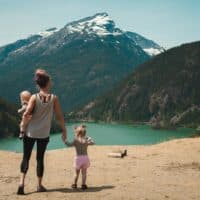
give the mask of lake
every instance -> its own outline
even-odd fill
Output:
[[[121,124],[91,123],[84,123],[87,127],[87,135],[93,138],[97,145],[138,145],[153,144],[177,138],[182,138],[191,136],[195,131],[194,129],[186,128],[180,128],[176,130],[156,130],[151,128],[147,125],[141,125]],[[0,150],[6,150],[20,152],[22,151],[22,141],[17,138],[9,138],[0,140]],[[50,138],[50,142],[48,145],[48,150],[54,149],[65,148],[65,145],[61,141],[61,134],[52,134]],[[74,134],[73,127],[78,123],[69,123],[67,126],[68,136],[70,142],[73,138]]]

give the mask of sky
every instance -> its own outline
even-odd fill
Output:
[[[25,38],[32,34],[37,33],[46,29],[53,27],[61,28],[69,22],[93,15],[100,12],[107,12],[111,18],[115,21],[116,25],[123,30],[135,32],[153,40],[165,48],[169,48],[190,42],[200,40],[200,0],[0,0],[0,46],[13,42],[19,39]]]

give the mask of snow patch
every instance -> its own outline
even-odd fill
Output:
[[[71,33],[77,32],[81,32],[85,29],[83,27],[79,26],[75,26],[69,25],[68,28],[68,32]]]
[[[153,48],[144,48],[143,50],[148,54],[151,56],[154,56],[159,54],[163,52],[165,50]]]
[[[80,22],[76,24],[72,24],[67,27],[69,33],[80,32],[78,33],[83,33],[85,32],[89,34],[96,34],[100,36],[113,35],[121,35],[123,32],[120,30],[115,28],[114,25],[115,27],[114,23],[109,16],[105,15],[98,15],[92,19],[85,21]],[[108,30],[108,29],[109,28],[105,27],[109,25],[113,26],[113,31]]]
[[[83,25],[87,24],[89,26],[93,26],[91,25],[96,24],[98,26],[103,26],[105,25],[113,22],[111,18],[109,16],[105,16],[99,15],[94,18],[90,20],[83,22],[82,22],[78,24]]]
[[[44,38],[48,37],[58,31],[60,30],[56,29],[52,29],[54,30],[48,29],[50,30],[43,31],[38,33],[37,35],[39,35],[43,37]]]

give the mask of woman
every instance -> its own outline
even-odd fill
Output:
[[[43,192],[47,189],[42,185],[42,181],[44,170],[44,156],[49,139],[49,135],[53,113],[55,112],[60,123],[62,130],[62,140],[65,141],[67,136],[66,128],[65,127],[64,118],[60,108],[58,97],[50,93],[51,84],[51,80],[49,74],[44,70],[38,69],[35,73],[35,81],[39,89],[39,93],[32,95],[30,99],[25,113],[24,114],[24,118],[30,118],[30,115],[32,115],[30,122],[27,126],[25,136],[23,140],[23,158],[21,164],[21,174],[20,183],[18,189],[17,194],[24,195],[24,187],[25,177],[28,170],[31,153],[35,142],[37,143],[37,173],[38,181],[37,192]]]

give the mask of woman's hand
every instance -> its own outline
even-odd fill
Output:
[[[67,135],[65,130],[64,132],[63,130],[62,135],[61,137],[64,143],[67,141]]]

